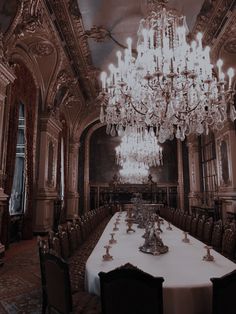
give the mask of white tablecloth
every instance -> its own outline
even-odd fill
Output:
[[[169,246],[169,252],[165,254],[157,256],[141,253],[138,248],[145,242],[142,236],[145,230],[137,228],[137,224],[132,226],[137,232],[130,234],[125,233],[127,228],[125,221],[126,213],[122,213],[120,224],[118,226],[120,231],[116,231],[114,237],[118,242],[112,245],[110,253],[113,257],[113,261],[103,261],[102,257],[105,253],[104,245],[107,245],[113,231],[114,223],[117,217],[118,213],[116,213],[109,222],[100,239],[89,258],[86,264],[85,285],[89,292],[100,295],[100,286],[98,274],[100,271],[107,272],[128,262],[136,266],[146,272],[154,276],[160,276],[164,278],[163,288],[164,314],[211,314],[211,301],[212,285],[210,279],[212,277],[220,277],[227,273],[236,269],[236,264],[232,262],[213,250],[211,252],[215,259],[214,262],[203,261],[202,258],[206,253],[205,245],[201,242],[190,236],[190,244],[182,242],[183,237],[183,231],[172,226],[172,231],[166,230],[167,224],[162,225],[163,232],[161,236],[165,245]]]

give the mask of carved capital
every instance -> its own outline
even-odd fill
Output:
[[[72,77],[67,71],[63,69],[64,70],[62,70],[58,73],[56,85],[56,89],[59,90],[62,86],[67,85],[65,86],[73,85],[77,83],[77,80]]]
[[[71,142],[69,145],[69,152],[72,154],[78,154],[78,150],[80,146],[80,143],[76,142]]]

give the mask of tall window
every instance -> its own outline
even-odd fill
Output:
[[[216,158],[215,138],[213,133],[209,133],[211,134],[205,135],[200,137],[200,155],[201,153],[200,159],[201,175],[202,179],[201,181],[203,196],[203,202],[211,207],[213,203],[213,199],[218,189],[217,179]]]
[[[13,183],[9,206],[10,206],[9,210],[11,215],[23,213],[24,212],[25,196],[25,122],[24,105],[20,103],[19,108],[19,113],[18,126],[17,139],[16,156]]]

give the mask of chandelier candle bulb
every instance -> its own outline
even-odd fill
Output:
[[[219,79],[222,80],[222,74],[223,76],[222,67],[223,63],[222,59],[220,59],[216,62],[218,63],[216,64],[218,68]]]
[[[229,68],[227,72],[227,73],[229,77],[229,89],[231,89],[232,83],[232,79],[234,75],[234,71],[233,68]]]
[[[106,87],[106,83],[107,73],[106,72],[102,72],[101,74],[102,88],[104,91]]]

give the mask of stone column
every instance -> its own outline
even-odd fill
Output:
[[[84,211],[87,212],[90,208],[90,188],[89,171],[89,161],[90,149],[89,144],[90,146],[90,140],[92,132],[90,131],[87,136],[85,142],[85,149],[84,168]]]
[[[189,203],[190,209],[191,211],[191,206],[198,205],[201,203],[200,179],[199,149],[198,140],[197,136],[193,135],[192,135],[188,137],[188,141],[189,161],[189,174],[190,184]]]
[[[215,134],[216,146],[217,167],[218,179],[218,193],[217,197],[222,201],[222,210],[223,218],[226,218],[228,212],[236,214],[236,134],[234,122],[228,121],[225,125],[223,129]]]
[[[61,123],[55,117],[43,116],[40,120],[40,147],[38,151],[40,153],[39,160],[38,179],[36,200],[36,204],[35,223],[34,232],[39,233],[44,233],[48,231],[52,228],[53,224],[54,214],[54,201],[58,198],[57,183],[57,170],[58,148],[58,142],[59,134],[62,128]]]
[[[78,184],[78,161],[79,147],[79,143],[70,142],[69,146],[68,167],[68,181],[67,179],[68,184],[66,196],[67,208],[67,219],[72,219],[75,214],[78,214],[79,203]]]
[[[6,97],[7,91],[7,86],[15,81],[15,77],[8,65],[5,63],[1,57],[1,51],[0,52],[0,239],[4,244],[8,245],[9,236],[8,235],[9,214],[8,209],[8,196],[4,192],[5,174],[6,174],[5,170],[7,149],[8,125],[8,114]],[[0,254],[4,253],[4,246],[0,243]],[[1,50],[1,45],[0,49]]]
[[[182,147],[182,143],[179,139],[177,142],[177,147],[178,165],[178,207],[183,210],[184,210],[184,184],[183,167],[183,158]]]

